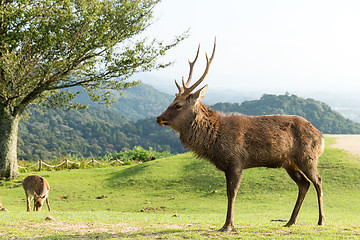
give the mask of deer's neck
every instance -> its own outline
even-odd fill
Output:
[[[44,179],[42,177],[41,180],[41,186],[40,191],[38,195],[42,197],[43,197],[47,194],[48,190],[47,185]]]
[[[213,147],[217,140],[219,134],[220,122],[221,115],[201,103],[199,103],[198,107],[195,109],[192,121],[188,123],[186,127],[180,133],[180,139],[187,149],[188,148],[192,150],[197,154],[202,157],[209,157],[204,153],[210,153]]]

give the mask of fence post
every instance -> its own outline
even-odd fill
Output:
[[[43,160],[39,159],[39,171],[43,170],[42,169],[42,161]]]
[[[68,169],[68,161],[70,160],[66,159],[65,158],[66,165],[66,169]]]

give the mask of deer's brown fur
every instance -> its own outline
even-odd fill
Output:
[[[286,226],[290,226],[295,223],[300,209],[310,184],[309,179],[314,185],[317,191],[319,208],[319,217],[318,224],[323,226],[325,219],[323,205],[322,180],[317,171],[317,162],[324,149],[324,140],[322,134],[307,120],[298,116],[282,116],[278,115],[264,116],[248,116],[237,114],[221,114],[207,107],[201,103],[207,89],[207,85],[194,93],[188,91],[189,79],[185,85],[183,81],[183,88],[177,84],[179,92],[173,102],[169,105],[168,109],[157,118],[157,123],[162,126],[167,125],[179,133],[182,144],[193,151],[199,156],[209,160],[219,169],[225,172],[227,185],[228,209],[225,223],[221,231],[230,231],[233,227],[233,220],[234,202],[241,180],[242,170],[255,167],[284,168],[299,187],[298,198],[291,216]],[[194,64],[190,62],[190,77],[192,74],[192,68]],[[207,70],[215,51],[207,64]],[[204,74],[201,81],[196,82],[197,86],[204,78]]]
[[[27,203],[27,211],[31,211],[30,204],[31,200],[34,199],[34,211],[41,211],[42,208],[45,200],[48,207],[49,212],[50,210],[49,200],[48,196],[50,188],[49,184],[46,179],[40,176],[36,175],[29,175],[23,180],[22,185],[24,189],[26,197]]]

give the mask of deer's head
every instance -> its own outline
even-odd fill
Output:
[[[45,200],[47,195],[40,196],[35,193],[34,196],[34,206],[36,211],[41,211],[42,207],[43,207],[44,201]]]
[[[184,77],[182,79],[182,88],[175,79],[175,83],[179,91],[173,101],[166,110],[157,119],[157,123],[161,126],[168,126],[175,130],[175,131],[180,132],[182,127],[184,123],[189,122],[196,113],[196,109],[200,102],[204,97],[208,86],[206,85],[200,89],[193,93],[192,92],[205,78],[209,70],[209,68],[214,56],[216,45],[216,40],[215,38],[213,50],[210,60],[206,53],[206,61],[207,61],[205,70],[203,74],[198,81],[196,81],[193,85],[189,87],[192,77],[193,69],[199,55],[200,45],[199,45],[196,56],[193,62],[189,61],[190,69],[188,78],[185,84]]]

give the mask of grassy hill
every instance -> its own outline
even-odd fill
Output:
[[[359,159],[341,150],[327,147],[319,162],[319,172],[323,178],[325,213],[327,218],[326,227],[317,227],[317,203],[315,191],[312,185],[301,211],[297,225],[290,228],[281,228],[283,223],[271,220],[288,220],[296,200],[297,187],[283,169],[270,169],[262,168],[245,170],[236,203],[235,216],[236,231],[229,234],[218,233],[215,230],[221,227],[225,219],[226,207],[225,179],[222,172],[218,171],[206,161],[197,159],[190,153],[129,166],[45,172],[35,173],[46,177],[51,185],[50,202],[53,211],[49,214],[45,208],[41,213],[35,212],[27,213],[24,194],[20,182],[28,173],[12,181],[0,181],[0,199],[10,212],[0,212],[0,237],[6,238],[17,237],[44,237],[57,239],[120,238],[154,238],[176,239],[180,238],[201,239],[232,239],[245,238],[260,239],[268,237],[283,239],[288,238],[290,233],[292,239],[316,239],[353,238],[360,235],[360,207],[359,203],[360,193],[360,166]],[[50,214],[55,217],[55,222],[44,221],[45,217]],[[327,139],[327,143],[331,143],[331,139]]]

